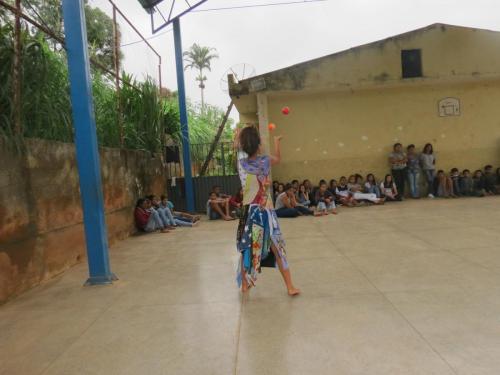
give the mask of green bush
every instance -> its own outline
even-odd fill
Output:
[[[123,125],[123,147],[130,149],[138,149],[153,152],[161,152],[168,135],[179,144],[181,137],[178,104],[176,94],[166,97],[160,97],[158,87],[149,76],[141,83],[125,73],[121,78],[129,84],[122,84],[120,99],[122,111],[121,120],[118,114],[118,99],[113,80],[96,69],[92,69],[92,80],[97,134],[100,146],[121,147],[121,134],[119,124]],[[65,50],[50,49],[48,42],[40,34],[33,35],[23,28],[22,39],[22,92],[21,101],[22,137],[34,137],[69,142],[73,142],[73,131]],[[11,139],[15,139],[13,119],[12,84],[13,44],[13,28],[8,23],[0,27],[0,106],[0,134]],[[198,106],[188,103],[188,111],[191,143],[212,143],[225,111],[207,104],[203,110]],[[223,135],[223,140],[232,139],[230,120]]]

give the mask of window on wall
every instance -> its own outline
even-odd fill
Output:
[[[422,77],[422,68],[421,49],[412,49],[410,50],[402,50],[401,53],[402,75],[403,78],[407,78]]]

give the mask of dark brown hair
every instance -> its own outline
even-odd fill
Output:
[[[258,151],[261,142],[259,133],[256,127],[250,126],[243,128],[239,137],[240,148],[249,156],[255,155]]]

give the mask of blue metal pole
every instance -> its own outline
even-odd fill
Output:
[[[188,119],[185,92],[183,60],[183,56],[179,18],[176,18],[173,22],[173,26],[175,49],[176,66],[180,119],[182,135],[183,161],[184,167],[185,189],[187,204],[187,210],[193,213],[195,209],[194,198],[191,164]]]
[[[70,84],[70,89],[75,135],[76,154],[79,173],[79,178],[89,270],[89,278],[86,283],[88,285],[110,283],[117,278],[111,273],[109,261],[107,235],[105,219],[99,157],[95,122],[88,53],[87,36],[83,0],[63,0],[63,12]]]

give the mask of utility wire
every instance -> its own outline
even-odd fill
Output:
[[[253,8],[288,5],[303,4],[319,2],[325,2],[330,0],[298,0],[294,1],[290,1],[274,3],[254,4],[237,6],[227,7],[214,8],[204,9],[197,9],[191,11],[193,12],[204,12],[224,10],[244,9]],[[162,33],[157,34],[145,39],[150,40],[155,38],[166,34],[172,31],[172,28]],[[144,42],[143,40],[138,40],[133,42],[122,44],[121,47],[124,47]]]
[[[327,0],[298,0],[296,1],[290,1],[274,3],[254,4],[237,6],[223,7],[218,8],[198,9],[192,10],[192,12],[204,12],[224,10],[232,10],[237,9],[254,8],[263,7],[278,6],[287,5],[302,4],[329,1]]]
[[[156,38],[166,34],[172,32],[173,29],[168,29],[167,31],[157,34],[154,35],[144,39],[148,40],[148,41]],[[120,47],[124,47],[140,43],[144,42],[144,40],[140,39],[133,42],[125,43],[126,44],[121,44]]]

